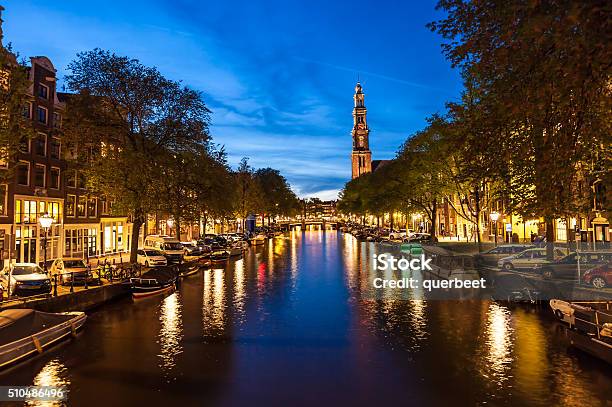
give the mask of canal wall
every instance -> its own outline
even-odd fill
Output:
[[[39,311],[50,312],[85,311],[93,309],[113,300],[129,295],[130,292],[129,285],[117,283],[100,286],[96,286],[70,293],[54,296],[50,295],[42,298],[30,299],[25,298],[17,301],[8,301],[1,304],[1,309],[18,308],[31,308]]]

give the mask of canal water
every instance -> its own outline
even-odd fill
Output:
[[[68,388],[70,406],[169,405],[396,405],[473,406],[477,405],[538,406],[566,405],[571,406],[610,405],[612,397],[612,373],[606,364],[568,348],[560,327],[547,308],[513,307],[486,301],[438,301],[423,299],[417,291],[412,299],[374,299],[370,292],[370,255],[381,248],[375,243],[357,242],[352,236],[333,231],[295,232],[248,251],[241,260],[231,261],[226,267],[202,271],[183,280],[178,291],[169,296],[136,301],[126,299],[103,307],[90,314],[84,330],[76,340],[72,340],[0,376],[0,385],[56,385]]]

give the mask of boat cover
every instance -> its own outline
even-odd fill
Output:
[[[58,314],[41,312],[30,309],[10,309],[0,312],[0,346],[10,343],[22,338],[27,337],[71,319],[76,316],[72,314]]]

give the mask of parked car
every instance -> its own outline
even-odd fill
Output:
[[[516,254],[533,247],[532,245],[520,244],[511,244],[507,245],[503,245],[493,248],[481,253],[474,255],[474,260],[477,265],[497,265],[498,261],[503,258]]]
[[[394,240],[403,240],[406,236],[407,234],[406,229],[398,229],[396,230],[391,230],[388,235],[389,239]]]
[[[139,249],[137,252],[137,262],[142,265],[146,267],[162,266],[166,266],[168,262],[167,259],[162,252],[154,249],[148,249]]]
[[[49,270],[52,276],[58,275],[58,281],[62,284],[84,284],[86,280],[88,284],[92,284],[96,281],[93,276],[90,270],[89,271],[84,260],[80,258],[66,258],[64,259],[57,259],[53,261]]]
[[[145,238],[144,247],[146,249],[156,249],[163,253],[169,263],[177,263],[181,261],[184,253],[181,243],[175,238],[164,235],[150,235]]]
[[[25,295],[30,294],[49,293],[51,290],[51,281],[48,275],[41,267],[34,263],[14,263],[9,266],[4,268],[0,275],[0,282],[5,290],[8,288],[10,294]]]
[[[181,242],[184,251],[184,255],[194,256],[201,255],[202,253],[202,249],[194,243],[192,242]]]
[[[591,285],[596,288],[604,288],[612,285],[612,268],[610,268],[610,261],[609,261],[601,265],[593,268],[585,272],[582,278],[585,283]]]
[[[612,252],[608,251],[603,252],[593,251],[582,251],[578,253],[574,252],[549,264],[544,265],[538,269],[544,278],[568,278],[572,279],[577,278],[578,272],[578,266],[582,274],[587,272],[585,271],[609,262],[612,260]]]
[[[502,258],[497,263],[498,267],[508,270],[517,269],[528,269],[533,270],[542,265],[550,263],[547,257],[546,249],[538,248],[531,248],[510,256]],[[554,249],[554,258],[557,259],[562,257],[565,255],[563,251],[559,249]]]
[[[426,233],[415,233],[410,236],[404,239],[407,242],[432,243],[434,243],[438,241],[436,237]]]

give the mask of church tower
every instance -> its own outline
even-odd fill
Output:
[[[371,152],[369,148],[369,130],[366,119],[366,108],[364,102],[364,94],[360,83],[358,82],[355,88],[353,116],[354,124],[352,132],[353,148],[351,156],[352,166],[352,178],[354,179],[365,173],[372,172],[371,156]]]

